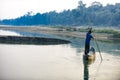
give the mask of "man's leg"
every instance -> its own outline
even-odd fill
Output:
[[[89,44],[85,44],[85,55],[88,55],[89,51],[90,44],[89,46]]]

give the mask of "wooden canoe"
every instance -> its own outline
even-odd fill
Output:
[[[94,62],[96,57],[95,50],[92,46],[88,54],[89,55],[83,55],[83,59],[84,61],[88,61],[89,65],[90,64]]]

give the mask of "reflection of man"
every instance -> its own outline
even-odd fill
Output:
[[[89,69],[88,62],[86,61],[84,61],[84,80],[89,80]]]
[[[90,47],[90,42],[91,38],[93,38],[92,34],[91,36],[92,30],[92,28],[90,28],[90,29],[86,35],[85,46],[85,55],[88,55]]]

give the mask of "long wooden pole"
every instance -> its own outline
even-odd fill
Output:
[[[93,33],[95,42],[99,52],[101,58],[101,62],[103,60],[101,52],[99,46],[95,37],[94,32]]]

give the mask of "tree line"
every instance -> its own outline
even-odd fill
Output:
[[[89,25],[94,26],[115,26],[119,27],[120,25],[120,3],[116,3],[115,5],[109,4],[108,4],[105,6],[104,6],[99,2],[94,2],[90,5],[92,6],[86,7],[86,3],[85,5],[82,1],[79,1],[78,4],[77,8],[70,10],[64,10],[63,12],[59,12],[59,13],[55,11],[52,11],[44,13],[40,14],[42,13],[37,13],[33,15],[29,14],[31,13],[29,12],[26,14],[20,17],[13,19],[5,19],[0,21],[0,24],[11,25],[50,25],[54,26],[55,25],[60,26],[58,25],[63,26],[85,26]]]

